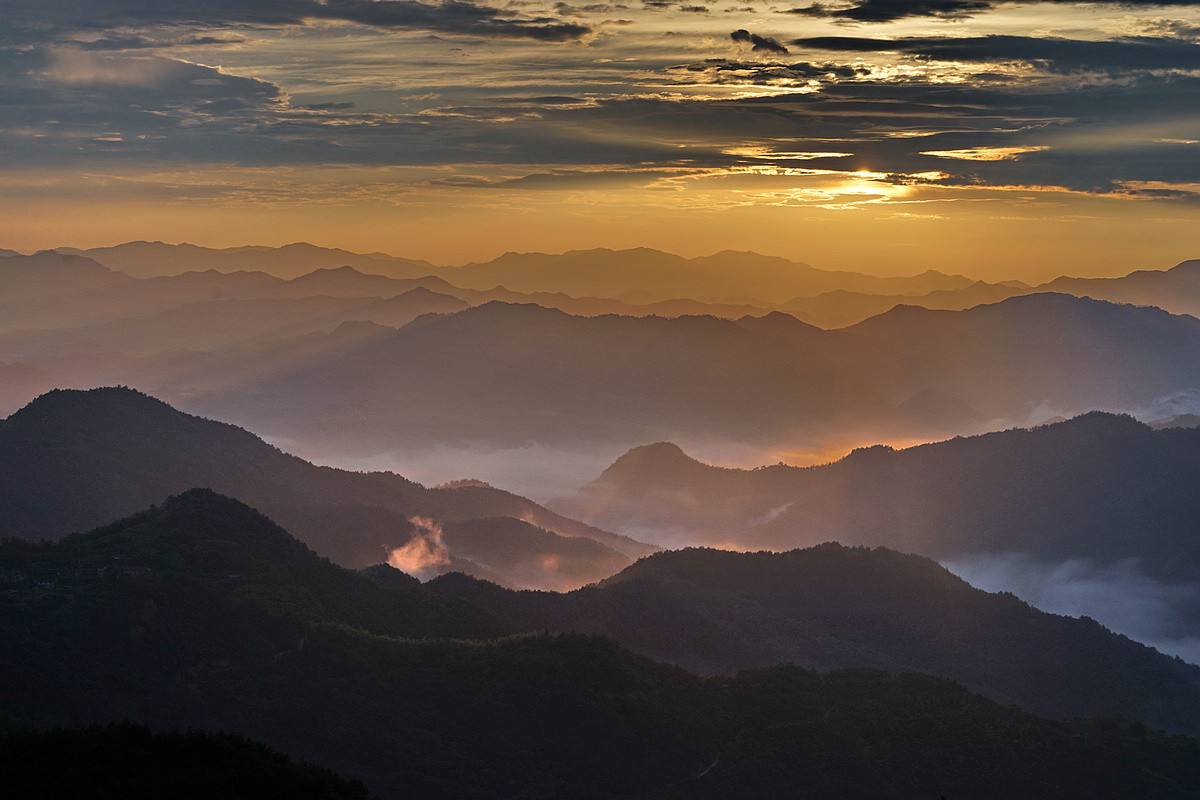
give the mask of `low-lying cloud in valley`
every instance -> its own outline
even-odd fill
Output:
[[[414,533],[411,539],[403,545],[391,550],[386,560],[389,565],[420,579],[424,580],[434,577],[444,571],[451,563],[450,553],[443,540],[443,533],[440,523],[429,518],[413,517],[408,520],[413,525]]]
[[[993,592],[1010,592],[1043,611],[1072,616],[1090,616],[1112,630],[1195,664],[1200,664],[1200,585],[1162,582],[1145,573],[1133,559],[1110,565],[1097,564],[1085,558],[1076,558],[1057,563],[1038,561],[1022,554],[980,554],[949,559],[943,562],[946,567],[978,588]]]

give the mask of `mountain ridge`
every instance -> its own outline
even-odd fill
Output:
[[[377,562],[421,533],[411,519],[422,516],[449,526],[490,518],[514,518],[506,541],[525,539],[524,550],[510,548],[507,554],[477,535],[462,554],[470,562],[481,560],[489,578],[488,561],[523,553],[512,567],[523,575],[544,556],[558,556],[580,583],[605,575],[652,547],[566,518],[519,496],[493,488],[477,486],[429,489],[390,472],[356,473],[313,465],[268,444],[242,428],[181,413],[162,401],[130,389],[112,388],[82,392],[56,389],[0,422],[0,508],[5,519],[3,535],[25,538],[54,538],[129,514],[194,486],[207,487],[239,497],[280,519],[317,550],[346,565],[361,566]],[[579,561],[575,536],[595,540],[593,571]],[[556,562],[544,571],[552,586],[565,579]]]
[[[15,693],[8,711],[17,719],[37,706],[44,717],[71,724],[103,721],[108,707],[153,725],[200,719],[260,738],[299,757],[311,758],[314,726],[288,726],[279,709],[316,704],[324,692],[267,690],[268,682],[323,681],[351,708],[322,707],[336,718],[363,713],[382,675],[397,674],[383,684],[435,731],[479,721],[476,716],[450,724],[419,710],[424,692],[466,691],[459,703],[510,708],[489,685],[438,687],[434,675],[477,680],[513,657],[531,691],[553,681],[548,707],[574,696],[578,684],[627,685],[634,694],[620,703],[632,712],[672,685],[694,700],[755,680],[737,670],[761,669],[783,681],[774,691],[813,681],[812,672],[766,665],[790,661],[821,668],[882,667],[894,675],[916,669],[958,679],[993,697],[1061,717],[1122,712],[1174,730],[1194,726],[1200,695],[1200,670],[1114,635],[1095,623],[1041,613],[1013,598],[979,592],[926,559],[887,551],[832,545],[780,554],[687,550],[648,557],[610,581],[566,594],[512,591],[453,574],[423,584],[382,567],[354,573],[322,559],[267,518],[242,503],[206,490],[190,490],[133,516],[56,543],[0,542],[0,627],[17,642],[45,637],[22,651],[22,665],[0,656],[0,676]],[[341,746],[330,766],[369,778],[380,776],[380,763],[365,764]],[[727,676],[700,680],[644,656],[716,670]],[[75,671],[92,677],[49,698],[47,685]],[[176,695],[177,670],[190,663],[197,687]],[[357,663],[353,683],[368,692],[360,696],[346,685],[346,664]],[[142,680],[113,683],[107,669],[125,670]],[[351,736],[377,737],[380,729],[367,725]],[[110,693],[89,692],[91,680],[113,687]],[[540,718],[531,719],[503,717],[519,728]],[[574,664],[555,679],[541,672]],[[442,660],[443,671],[415,677]],[[599,634],[644,654],[636,657]]]

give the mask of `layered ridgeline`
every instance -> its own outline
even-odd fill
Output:
[[[425,261],[402,258],[381,253],[361,254],[337,248],[326,248],[304,243],[295,243],[280,247],[252,246],[212,248],[186,244],[141,241],[90,249],[58,248],[56,252],[90,258],[114,270],[138,277],[169,276],[191,271],[241,272],[254,271],[266,272],[281,277],[296,277],[321,268],[349,266],[373,273],[398,277],[416,277],[432,273],[437,268]]]
[[[191,271],[257,271],[291,279],[316,270],[347,267],[376,276],[404,279],[438,276],[465,290],[487,291],[502,287],[511,292],[542,296],[537,302],[577,313],[589,313],[553,303],[589,298],[594,302],[609,300],[608,313],[659,305],[655,313],[672,313],[672,304],[691,299],[690,312],[732,317],[750,313],[747,308],[782,310],[821,327],[844,327],[904,304],[936,309],[958,310],[1031,292],[1060,292],[1123,303],[1161,307],[1173,313],[1200,313],[1200,260],[1185,261],[1166,270],[1141,270],[1113,278],[1082,278],[1065,276],[1034,286],[1015,281],[989,283],[933,271],[906,277],[881,277],[852,272],[819,269],[792,260],[749,252],[726,251],[692,260],[648,248],[580,250],[560,254],[508,253],[490,261],[443,269],[422,261],[298,244],[279,248],[243,247],[220,250],[185,245],[139,242],[88,250],[59,249],[59,253],[86,256],[114,270],[139,277],[175,275]]]
[[[699,549],[666,552],[645,558],[604,582],[566,594],[513,593],[451,573],[427,584],[427,591],[447,600],[468,601],[503,620],[507,629],[575,631],[607,635],[642,654],[702,673],[727,673],[785,662],[822,670],[855,667],[924,672],[952,678],[992,698],[1057,718],[1120,714],[1174,730],[1200,733],[1200,669],[1106,630],[1094,620],[1051,615],[1032,608],[1011,595],[978,591],[931,560],[883,549],[850,548],[829,544],[785,553],[744,553]]]
[[[255,374],[242,369],[238,360],[211,359],[193,380],[175,375],[162,390],[186,396],[190,408],[247,425],[272,436],[298,437],[327,446],[360,449],[454,443],[516,446],[530,441],[573,447],[679,438],[772,448],[946,434],[994,428],[999,420],[1026,423],[1061,413],[1142,408],[1200,388],[1200,320],[1153,310],[1047,293],[1016,298],[956,313],[902,307],[850,328],[825,332],[783,314],[733,320],[698,317],[675,318],[579,317],[535,306],[491,303],[454,314],[422,318],[394,333],[386,332],[303,359],[286,359],[287,369]],[[355,386],[353,422],[340,415],[346,386]]]
[[[1129,723],[1049,722],[982,698],[945,679],[864,671],[820,674],[789,666],[705,680],[632,654],[605,640],[575,635],[536,635],[471,642],[515,628],[507,601],[538,603],[543,594],[507,594],[451,575],[424,585],[384,566],[355,573],[328,563],[248,507],[205,491],[192,491],[118,523],[50,545],[11,541],[0,546],[0,630],[7,645],[0,654],[5,715],[13,722],[77,725],[122,718],[153,727],[219,729],[258,739],[296,759],[313,760],[363,780],[379,797],[765,797],[1184,798],[1200,792],[1200,747],[1194,739],[1161,736]],[[1030,683],[1066,672],[1073,657],[1082,678],[1097,667],[1110,677],[1093,703],[1112,703],[1127,690],[1159,694],[1158,710],[1184,715],[1194,702],[1194,671],[1090,627],[1091,646],[1067,637],[1029,664]],[[592,593],[649,584],[710,584],[716,594],[750,579],[759,598],[773,589],[757,562],[744,560],[745,568],[697,564],[713,554],[680,553],[655,557]],[[864,575],[878,582],[928,581],[929,568],[892,555],[822,549],[817,558],[841,554],[874,562]],[[997,630],[996,643],[1013,641],[1013,630]],[[1038,625],[1084,625],[1048,618]]]
[[[721,468],[698,462],[674,444],[662,443],[632,449],[575,495],[550,504],[564,513],[660,542],[706,542],[743,549],[785,549],[833,540],[849,544],[882,545],[938,558],[979,587],[1013,592],[1046,610],[1091,616],[1128,635],[1200,664],[1200,546],[1195,535],[1200,526],[1200,428],[1150,427],[1127,416],[1093,413],[1070,420],[1027,430],[1012,430],[897,450],[881,446],[863,448],[832,464],[806,468],[779,465],[750,470]]]
[[[569,588],[607,576],[655,548],[564,517],[518,496],[472,481],[431,489],[391,473],[358,473],[316,466],[280,451],[240,428],[180,413],[164,403],[129,389],[113,388],[84,391],[57,390],[44,395],[0,423],[0,517],[6,536],[54,539],[123,516],[192,487],[212,488],[257,506],[285,524],[319,553],[351,567],[388,560],[425,576],[455,568],[515,586]]]
[[[488,282],[483,289],[450,284],[456,272],[431,268],[407,278],[381,273],[371,264],[324,266],[305,273],[258,271],[221,271],[226,261],[214,260],[218,268],[199,269],[207,263],[183,252],[178,262],[167,261],[179,274],[135,278],[80,254],[47,251],[30,256],[0,257],[0,311],[0,355],[5,358],[61,356],[79,352],[135,355],[183,349],[206,350],[263,337],[279,337],[329,329],[344,321],[366,321],[398,327],[421,313],[442,313],[494,301],[532,303],[578,315],[679,316],[690,314],[734,318],[767,314],[773,306],[747,303],[716,303],[675,296],[652,302],[631,302],[611,297],[569,294],[561,289],[521,292]],[[824,306],[826,301],[816,298],[798,302],[793,313],[803,314],[805,301]],[[110,257],[107,249],[99,252],[113,264],[127,266],[123,259]],[[885,296],[867,295],[876,304]],[[905,296],[877,310],[887,310]],[[271,267],[269,258],[259,269]],[[260,248],[240,248],[250,253]]]
[[[1153,428],[1128,416],[1092,413],[1066,421],[1028,429],[1015,429],[896,450],[885,446],[863,448],[834,463],[812,467],[770,466],[748,471],[702,464],[671,443],[652,444],[629,451],[574,496],[555,502],[555,508],[597,524],[633,530],[676,532],[698,542],[733,542],[745,547],[793,548],[833,540],[848,544],[881,545],[945,559],[977,553],[1019,552],[1050,561],[1082,556],[1110,564],[1134,558],[1158,577],[1200,580],[1200,494],[1192,488],[1200,484],[1200,428]]]
[[[445,446],[510,447],[533,443],[579,452],[601,444],[613,450],[660,438],[825,452],[847,441],[923,439],[1031,422],[1097,408],[1164,417],[1195,410],[1200,382],[1200,322],[1190,317],[1056,294],[1035,294],[952,312],[901,306],[852,327],[826,331],[760,308],[731,320],[710,315],[665,318],[604,315],[606,301],[457,288],[436,276],[401,280],[344,269],[324,270],[287,281],[262,273],[200,273],[136,280],[81,257],[49,253],[0,259],[0,287],[14,288],[0,299],[0,403],[12,409],[38,392],[57,386],[136,385],[197,412],[237,422],[267,435],[302,442],[307,449],[350,455]],[[355,386],[354,414],[344,415],[344,386]],[[698,310],[693,303],[666,304],[664,315]],[[616,304],[619,315],[646,314],[648,308]],[[712,314],[742,313],[735,305]]]
[[[339,321],[399,320],[400,310],[373,304],[408,294],[418,288],[459,302],[461,306],[497,301],[534,303],[580,315],[622,314],[631,316],[702,314],[731,318],[769,313],[772,304],[706,302],[675,294],[650,302],[627,301],[610,296],[571,293],[555,283],[553,276],[569,277],[569,271],[550,271],[546,289],[522,292],[485,280],[476,288],[449,282],[468,273],[425,266],[400,275],[362,258],[342,258],[341,251],[332,251],[326,260],[302,260],[298,269],[274,270],[271,258],[261,261],[193,258],[189,251],[181,250],[177,261],[159,246],[165,274],[147,277],[140,268],[139,256],[132,265],[112,253],[123,252],[121,247],[87,252],[105,261],[79,254],[86,251],[45,251],[29,256],[0,256],[0,307],[4,312],[0,332],[10,332],[0,351],[19,346],[42,353],[70,352],[70,348],[89,347],[93,352],[130,347],[144,349],[155,346],[155,338],[139,340],[138,333],[171,331],[173,321],[186,326],[191,317],[209,312],[215,324],[226,317],[236,325],[231,329],[208,332],[220,338],[208,339],[200,329],[188,346],[203,349],[241,334],[280,335],[306,326],[313,331]],[[12,334],[60,329],[67,329],[49,341],[23,339]],[[238,308],[254,313],[239,319],[232,311]],[[258,253],[264,248],[238,248],[239,252]],[[168,350],[172,338],[157,345]],[[742,273],[742,280],[754,279],[754,274]],[[88,332],[101,338],[89,343]],[[877,279],[882,285],[897,279]],[[434,306],[429,311],[454,310]],[[823,273],[834,277],[848,273]]]
[[[933,290],[923,294],[904,295],[836,290],[812,297],[799,297],[776,308],[825,329],[852,325],[901,305],[919,306],[930,309],[963,310],[980,304],[997,302],[1006,298],[1035,293],[1062,293],[1119,303],[1158,307],[1172,313],[1200,316],[1200,260],[1188,260],[1166,270],[1140,270],[1124,276],[1108,278],[1060,277],[1034,287],[1017,282],[991,283],[977,282],[968,286]]]
[[[299,243],[280,248],[246,247],[219,249],[151,242],[134,242],[111,247],[82,250],[61,247],[58,252],[92,258],[112,269],[136,276],[164,276],[189,271],[260,271],[291,278],[321,268],[350,266],[368,273],[405,278],[436,274],[467,289],[488,289],[499,286],[522,292],[559,292],[576,297],[595,296],[645,303],[685,297],[707,300],[776,304],[795,297],[835,290],[859,291],[883,294],[916,294],[971,285],[971,279],[930,271],[917,276],[884,278],[860,273],[818,269],[797,261],[749,252],[724,251],[710,256],[689,259],[650,248],[577,250],[559,254],[509,252],[493,260],[458,267],[438,268],[426,262],[379,254],[362,254]]]
[[[300,244],[278,247],[243,247],[220,249],[135,241],[113,247],[78,250],[62,247],[57,252],[88,257],[114,270],[141,277],[173,275],[190,271],[259,271],[290,279],[315,270],[349,266],[366,273],[395,278],[413,278],[437,275],[464,289],[485,290],[500,286],[522,293],[558,293],[574,297],[608,298],[637,305],[691,298],[717,306],[735,303],[783,310],[823,327],[842,327],[902,304],[957,310],[1030,292],[1060,292],[1123,303],[1158,306],[1178,314],[1200,312],[1200,260],[1185,261],[1167,270],[1139,270],[1123,276],[1104,278],[1060,277],[1033,287],[1018,281],[988,283],[933,271],[914,276],[882,277],[854,272],[819,269],[793,260],[750,252],[727,251],[691,259],[647,248],[577,250],[560,254],[508,253],[491,260],[458,267],[439,268],[423,261]]]

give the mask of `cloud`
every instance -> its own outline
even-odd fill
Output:
[[[444,542],[444,535],[440,524],[436,520],[420,517],[413,517],[408,520],[413,527],[413,535],[405,544],[390,551],[387,560],[389,565],[421,580],[427,580],[446,571],[451,564],[450,553]]]
[[[59,0],[47,3],[40,0],[5,0],[6,26],[0,40],[35,42],[60,41],[72,35],[163,26],[183,26],[218,29],[234,26],[296,26],[312,20],[342,21],[386,29],[420,30],[491,37],[524,38],[546,41],[574,41],[592,32],[589,26],[545,17],[526,17],[465,0],[443,0],[434,4],[412,0],[247,0],[211,2],[204,0],[159,0],[149,3],[136,0]]]
[[[822,63],[803,61],[790,63],[763,61],[742,61],[729,59],[714,58],[677,67],[671,70],[681,75],[680,83],[695,83],[698,75],[705,75],[704,80],[712,84],[781,86],[806,85],[815,80],[833,81],[859,79],[871,73],[868,68],[858,65],[827,62]]]
[[[1153,8],[1173,6],[1179,7],[1200,5],[1200,0],[852,0],[852,2],[831,4],[819,2],[806,6],[787,9],[786,13],[870,23],[884,23],[912,17],[936,17],[952,19],[960,19],[1007,5],[1043,3],[1054,4],[1120,6],[1126,8]]]
[[[1008,161],[1015,160],[1026,154],[1045,151],[1051,148],[1044,146],[1026,145],[1028,146],[966,148],[957,150],[921,151],[921,155],[957,160],[978,161],[990,162],[995,161]]]
[[[733,41],[741,43],[748,43],[752,45],[752,50],[758,52],[768,52],[782,54],[788,54],[788,48],[772,37],[766,37],[751,33],[743,28],[731,32],[730,37]]]
[[[1090,616],[1110,628],[1167,653],[1200,664],[1200,628],[1196,623],[1200,609],[1200,586],[1192,584],[1174,584],[1156,580],[1141,570],[1135,560],[1103,565],[1086,559],[1073,559],[1062,562],[1041,562],[1022,554],[1006,553],[973,555],[946,561],[945,566],[975,586],[991,592],[1009,591],[1043,611],[1074,616]]]
[[[422,174],[410,187],[454,185],[469,190],[599,190],[601,186],[673,189],[693,174],[708,182],[797,182],[802,169],[871,175],[859,183],[920,182],[937,187],[1045,187],[1166,199],[1194,196],[1200,173],[1194,146],[1177,144],[1200,139],[1195,115],[1186,114],[1200,94],[1195,43],[1164,35],[1092,41],[1011,36],[802,39],[790,49],[777,39],[738,29],[729,40],[744,46],[743,57],[705,59],[691,54],[712,52],[713,40],[689,33],[669,42],[683,57],[640,37],[635,59],[614,48],[595,73],[580,48],[536,48],[544,74],[529,79],[529,48],[478,48],[481,62],[461,66],[455,59],[402,74],[419,82],[420,101],[399,100],[395,92],[331,77],[329,90],[311,92],[305,84],[316,72],[266,71],[282,84],[236,75],[236,66],[221,68],[171,58],[156,43],[245,35],[284,47],[285,63],[299,62],[305,36],[318,43],[321,63],[331,63],[346,37],[319,29],[274,40],[250,26],[191,31],[179,20],[246,18],[269,24],[298,17],[299,3],[105,3],[91,29],[70,34],[82,43],[0,48],[0,168],[120,171],[121,165],[172,170],[188,166],[446,168],[441,175]],[[115,26],[134,12],[173,22],[152,30]],[[481,63],[498,70],[494,80],[463,86]],[[354,38],[390,48],[386,34],[357,31]],[[383,196],[406,190],[385,181],[369,190]],[[365,13],[335,2],[337,14],[366,19]],[[520,64],[510,68],[500,50],[521,51]],[[844,56],[791,58],[798,49]],[[366,53],[374,64],[393,55],[383,48]],[[450,180],[451,174],[484,175],[480,182]],[[853,63],[861,54],[900,54]]]
[[[1166,37],[1130,37],[1100,41],[1003,35],[976,37],[912,37],[893,39],[854,37],[812,37],[793,40],[790,44],[809,49],[861,53],[897,53],[938,61],[975,63],[986,62],[1023,62],[1037,65],[1050,71],[1065,72],[1088,70],[1107,72],[1126,72],[1136,70],[1175,69],[1185,70],[1200,69],[1200,45],[1181,39]]]

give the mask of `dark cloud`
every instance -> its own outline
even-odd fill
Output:
[[[881,39],[854,37],[818,37],[793,40],[790,44],[809,49],[861,53],[897,53],[942,61],[971,62],[1026,62],[1057,73],[1087,70],[1107,72],[1165,69],[1200,69],[1200,45],[1180,39],[1157,37],[1136,37],[1097,41],[998,35],[979,37],[918,37],[895,39]]]
[[[202,28],[220,28],[237,25],[294,26],[313,19],[336,20],[389,29],[412,29],[495,37],[528,38],[547,41],[577,40],[591,31],[587,26],[551,18],[515,16],[496,8],[463,0],[444,0],[436,4],[412,0],[156,0],[150,3],[143,0],[4,0],[5,25],[0,41],[54,41],[70,34],[159,26],[192,26]]]
[[[353,102],[328,102],[324,103],[319,103],[305,104],[299,108],[317,111],[347,111],[353,109],[355,105]]]
[[[555,12],[561,16],[585,16],[599,14],[609,14],[619,11],[628,10],[629,6],[622,4],[592,3],[581,5],[573,5],[561,0],[553,5]]]
[[[119,51],[145,49],[163,49],[178,46],[221,46],[242,43],[244,39],[232,36],[187,36],[180,38],[158,38],[154,39],[139,35],[129,35],[111,36],[107,35],[99,38],[79,40],[71,43],[84,50],[97,51]]]
[[[807,6],[787,9],[786,13],[872,23],[888,22],[913,17],[963,18],[1004,5],[1031,3],[1058,3],[1076,5],[1102,5],[1145,8],[1194,6],[1200,4],[1200,0],[853,0],[850,4],[830,4],[819,2]]]
[[[819,18],[828,17],[833,15],[833,10],[822,3],[814,3],[808,6],[791,8],[783,10],[782,13]]]
[[[717,83],[748,83],[769,85],[787,81],[818,79],[837,80],[850,80],[860,78],[869,74],[869,69],[861,66],[828,62],[824,63],[804,62],[785,63],[780,62],[742,61],[714,58],[681,67],[686,72],[711,72],[715,74]]]
[[[781,54],[787,54],[789,49],[774,38],[751,33],[744,29],[737,29],[730,34],[730,38],[735,42],[752,44],[752,51],[771,52]]]
[[[1151,35],[1193,40],[1200,40],[1200,24],[1190,23],[1181,20],[1161,19],[1152,21],[1145,26],[1144,32]]]

